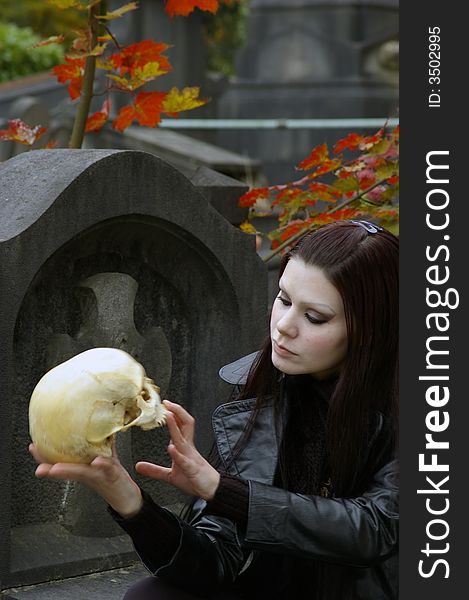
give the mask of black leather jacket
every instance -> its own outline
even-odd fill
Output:
[[[212,419],[215,438],[220,456],[229,473],[241,476],[249,482],[249,510],[246,530],[241,530],[232,520],[207,514],[204,501],[197,501],[190,522],[177,519],[181,532],[179,548],[168,565],[152,565],[150,557],[141,556],[144,563],[155,574],[204,597],[221,587],[237,590],[245,598],[295,598],[330,600],[395,600],[397,595],[398,495],[398,473],[396,460],[384,465],[376,473],[367,490],[359,497],[346,499],[297,494],[272,486],[277,460],[277,442],[273,425],[272,406],[263,407],[248,446],[236,460],[232,461],[232,451],[254,406],[254,400],[242,400],[221,405],[215,411]],[[235,384],[232,368],[220,374],[228,381]]]

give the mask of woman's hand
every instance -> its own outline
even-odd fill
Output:
[[[34,445],[30,443],[29,450],[36,461],[40,463],[36,469],[36,476],[40,478],[47,478],[59,480],[72,480],[80,482],[96,492],[117,512],[124,518],[132,517],[140,511],[143,502],[140,489],[119,461],[114,446],[112,458],[96,457],[90,464],[74,463],[61,463],[49,464],[43,461]]]
[[[166,422],[171,438],[168,448],[168,453],[173,461],[170,468],[164,467],[146,462],[137,462],[136,467],[137,472],[148,477],[166,482],[191,495],[197,496],[205,500],[212,500],[219,483],[220,475],[202,456],[194,446],[194,419],[181,405],[164,400],[165,408],[169,411],[166,416]]]

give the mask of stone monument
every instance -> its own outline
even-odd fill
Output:
[[[220,366],[256,349],[267,332],[267,271],[256,253],[254,239],[230,224],[212,205],[223,205],[223,184],[211,182],[209,175],[194,176],[194,183],[161,159],[143,152],[111,150],[38,150],[18,155],[0,165],[0,334],[0,418],[2,423],[0,481],[0,589],[108,569],[132,563],[136,558],[130,541],[112,521],[103,502],[84,487],[71,483],[39,480],[34,477],[35,464],[28,452],[28,402],[33,389],[42,375],[53,366],[90,347],[107,346],[124,349],[140,361],[166,397],[185,406],[196,418],[198,448],[207,453],[211,443],[211,412],[216,405],[228,400],[232,389],[217,377]],[[118,449],[122,460],[132,473],[135,461],[142,459],[167,464],[167,428],[145,431],[134,429],[118,435]],[[176,510],[185,498],[164,484],[137,477],[138,482],[165,506]]]
[[[218,102],[218,116],[222,118],[253,119],[311,119],[377,117],[384,119],[398,116],[398,0],[272,0],[251,0],[247,25],[247,42],[237,55],[236,74]],[[276,130],[252,129],[219,132],[217,143],[228,149],[261,160],[270,184],[283,183],[297,177],[292,167],[306,157],[315,145],[327,141],[332,144],[352,131],[346,130],[281,128]]]

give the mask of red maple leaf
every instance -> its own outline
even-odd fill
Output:
[[[259,187],[261,188],[256,188],[249,191],[242,195],[239,200],[239,207],[250,207],[254,205],[258,199],[267,198],[269,197],[269,187]]]
[[[282,231],[280,235],[280,240],[285,241],[289,239],[301,231],[306,229],[308,225],[312,222],[312,219],[307,219],[305,220],[299,219],[290,222]]]
[[[355,133],[351,133],[346,137],[338,141],[334,146],[334,154],[337,154],[341,152],[345,149],[355,150],[363,139],[361,135]]]
[[[312,182],[309,187],[310,191],[314,194],[314,203],[316,200],[331,201],[338,198],[341,195],[339,191],[328,185],[323,183],[317,182]]]
[[[52,69],[60,83],[65,83],[69,80],[68,92],[72,100],[77,99],[80,95],[83,79],[86,58],[74,58],[66,57],[65,62],[57,66]]]
[[[327,160],[321,165],[318,168],[315,172],[310,175],[310,178],[316,178],[320,176],[333,171],[337,169],[341,166],[341,162],[335,158],[331,160]]]
[[[354,208],[347,207],[329,212],[316,215],[315,221],[318,225],[322,225],[328,223],[336,221],[353,219],[363,215],[363,212]]]
[[[297,165],[297,169],[304,170],[308,170],[324,162],[325,161],[329,160],[329,152],[326,143],[316,146],[311,152],[309,156]]]
[[[384,131],[384,127],[383,127],[375,134],[371,136],[364,137],[361,142],[361,146],[359,146],[363,149],[369,149],[380,141],[381,141]]]
[[[219,7],[219,3],[218,0],[167,0],[165,7],[167,13],[170,17],[177,16],[188,16],[196,8],[213,13],[216,13]]]
[[[96,112],[88,117],[86,122],[85,133],[92,132],[96,132],[100,131],[108,119],[110,110],[110,100],[106,99],[103,103],[101,110]]]
[[[29,126],[20,119],[8,120],[8,128],[4,130],[0,130],[0,141],[11,141],[20,143],[26,145],[32,145],[45,133],[46,129],[45,127],[39,125],[32,127]]]
[[[132,77],[136,75],[136,70],[144,68],[149,63],[157,63],[161,71],[169,72],[172,68],[168,58],[161,53],[167,50],[170,46],[163,43],[158,43],[151,40],[145,40],[131,45],[125,48],[121,51],[108,57],[104,64],[110,64],[115,69],[120,71],[121,75],[129,72]]]
[[[295,198],[301,197],[306,192],[302,189],[296,188],[286,187],[279,191],[276,196],[275,200],[271,201],[273,206],[279,205],[280,203],[284,203],[288,204],[295,200]]]
[[[163,104],[167,94],[164,92],[146,92],[142,91],[138,93],[133,104],[121,108],[117,116],[112,125],[113,128],[121,132],[130,125],[135,120],[142,126],[154,127],[160,122],[163,109]]]

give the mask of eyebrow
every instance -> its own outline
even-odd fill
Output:
[[[315,301],[300,301],[299,304],[303,306],[308,306],[315,307],[313,306],[323,307],[329,310],[333,315],[337,315],[334,309],[328,305],[327,304]],[[279,285],[280,290],[282,291],[289,296],[288,291],[287,293],[286,289],[282,288],[282,283],[280,279],[278,286]]]

